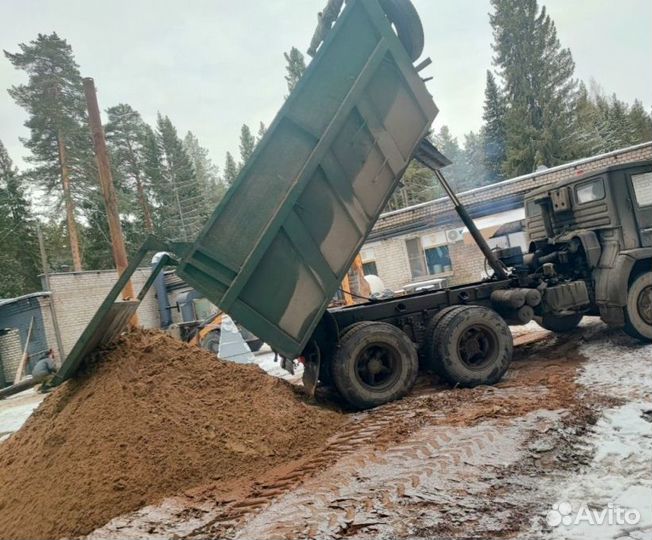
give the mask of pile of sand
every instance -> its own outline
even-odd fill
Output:
[[[270,377],[256,366],[244,366],[218,360],[211,354],[160,333],[139,331],[129,334],[103,360],[76,379],[64,384],[46,399],[21,430],[0,446],[0,538],[53,538],[86,534],[118,515],[206,482],[225,482],[238,478],[251,478],[284,462],[302,457],[321,446],[343,421],[341,414],[307,405],[297,391],[284,381]]]

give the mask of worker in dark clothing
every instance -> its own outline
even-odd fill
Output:
[[[51,374],[56,372],[56,368],[54,360],[54,353],[52,349],[47,351],[46,355],[37,362],[34,366],[32,370],[32,378],[36,380],[43,380]]]

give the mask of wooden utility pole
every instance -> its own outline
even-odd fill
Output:
[[[114,261],[119,275],[123,273],[128,264],[127,256],[122,229],[119,217],[116,195],[112,179],[111,170],[106,143],[102,126],[94,81],[92,78],[83,78],[83,84],[87,105],[90,127],[94,144],[99,179],[106,208]],[[123,300],[136,298],[131,281],[128,281],[123,291]],[[130,322],[134,326],[138,326],[138,318],[135,314]]]

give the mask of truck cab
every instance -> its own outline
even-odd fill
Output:
[[[634,163],[614,165],[579,177],[562,181],[554,186],[535,190],[526,197],[526,222],[531,245],[522,262],[529,276],[543,276],[544,298],[539,315],[545,326],[571,327],[577,324],[583,314],[597,314],[610,326],[624,328],[627,333],[639,339],[652,340],[652,160]]]

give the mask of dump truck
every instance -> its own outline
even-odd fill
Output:
[[[286,359],[299,359],[304,365],[304,385],[312,394],[319,383],[333,386],[355,409],[373,407],[404,396],[414,384],[419,369],[432,370],[451,385],[472,386],[497,383],[509,367],[514,346],[509,326],[526,324],[534,319],[553,331],[565,331],[577,325],[584,314],[599,314],[604,321],[644,340],[652,340],[650,305],[652,283],[651,162],[606,170],[528,195],[526,204],[528,229],[532,242],[527,254],[515,249],[492,251],[441,172],[449,162],[426,137],[438,110],[420,74],[428,60],[415,65],[423,49],[423,30],[410,0],[350,0],[342,10],[342,1],[331,0],[322,14],[310,49],[315,56],[251,157],[194,242],[186,244],[149,239],[123,273],[56,375],[55,385],[72,376],[95,349],[111,342],[121,333],[157,273],[166,265],[174,265],[182,278]],[[478,283],[335,308],[329,304],[412,158],[429,167],[450,198],[458,214],[483,253],[494,274]],[[146,252],[166,251],[136,299],[119,302],[120,292]]]

